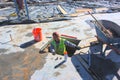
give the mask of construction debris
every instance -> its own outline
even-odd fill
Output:
[[[22,21],[19,21],[22,20],[24,20],[29,19],[34,21],[35,22],[47,22],[51,21],[50,22],[53,20],[54,21],[69,20],[72,18],[70,17],[76,17],[80,15],[81,14],[87,14],[88,11],[92,13],[98,13],[98,12],[102,13],[109,12],[110,10],[114,12],[113,8],[109,7],[111,8],[107,7],[109,8],[102,8],[104,7],[101,3],[101,6],[96,7],[97,5],[95,6],[94,4],[85,2],[73,2],[73,3],[70,1],[71,2],[67,1],[70,3],[64,2],[59,2],[55,1],[51,2],[49,0],[45,1],[40,1],[38,0],[38,1],[37,5],[36,2],[34,5],[34,2],[35,1],[30,1],[33,2],[33,3],[29,3],[30,4],[24,6],[27,6],[25,10],[27,10],[28,7],[28,11],[25,11],[27,12],[22,14],[26,14],[27,17],[28,15],[28,18],[25,18],[25,15],[22,15],[24,16],[18,19],[21,19],[19,20],[15,20],[20,16],[17,12],[18,17],[15,16],[17,15],[13,15],[16,11],[15,12],[15,8],[16,7],[12,6],[8,9],[12,12],[10,13],[5,13],[4,16],[6,17],[9,19],[6,19],[3,21],[0,21],[2,26],[2,22],[3,22],[4,25],[4,21],[9,20],[7,22],[15,24],[13,23],[22,23]],[[4,15],[1,15],[2,13],[3,14],[5,10],[0,14],[0,15],[2,16]],[[26,2],[31,2],[29,1]],[[5,5],[4,3],[3,5]],[[23,10],[22,12],[24,12]],[[93,7],[90,7],[91,6]]]

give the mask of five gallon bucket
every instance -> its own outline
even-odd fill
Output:
[[[34,37],[34,40],[37,41],[41,41],[42,39],[42,29],[40,28],[34,28],[32,32]]]

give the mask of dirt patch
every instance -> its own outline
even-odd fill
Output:
[[[27,31],[28,29],[32,30],[33,29],[33,25],[27,25],[30,27],[26,27]]]
[[[24,36],[31,37],[33,36],[32,33],[28,33]]]
[[[65,68],[67,66],[63,64],[63,65],[60,66],[60,68]]]
[[[19,29],[19,32],[17,33],[23,33],[27,31],[27,29]]]
[[[56,75],[56,77],[60,75],[60,73],[59,72],[55,72],[54,75],[55,77]]]
[[[38,49],[33,46],[29,46],[31,47],[26,48],[24,52],[19,52],[7,54],[4,54],[0,55],[0,80],[5,80],[3,79],[8,80],[30,80],[30,76],[36,71],[34,70],[40,69],[44,66],[45,62],[45,56],[46,58],[47,54],[39,54],[39,49]]]
[[[9,50],[7,49],[0,48],[0,54],[3,53],[7,52]]]

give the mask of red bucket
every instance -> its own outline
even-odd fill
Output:
[[[42,29],[40,28],[34,28],[32,32],[34,37],[34,40],[37,41],[41,41],[42,39]]]

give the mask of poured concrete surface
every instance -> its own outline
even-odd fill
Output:
[[[40,70],[36,70],[34,74],[31,76],[31,80],[64,80],[62,79],[69,80],[82,80],[82,79],[77,72],[72,63],[70,58],[66,61],[68,62],[64,62],[64,57],[62,56],[55,55],[55,56],[49,53],[47,57],[46,58],[46,62],[44,66],[45,67]],[[56,61],[57,56],[58,58]],[[63,59],[60,59],[61,58]]]
[[[33,46],[30,47],[26,49],[24,49],[26,50],[22,52],[22,51],[17,52],[13,52],[12,54],[12,52],[9,54],[4,54],[0,55],[0,79],[3,80],[28,80],[32,74],[33,74],[35,69],[41,69],[45,63],[45,59],[44,59],[47,54],[43,54],[41,55],[37,52],[39,52],[39,49],[38,49]]]
[[[75,36],[77,34],[72,34],[71,31],[76,31],[78,32],[75,32],[79,34],[79,30],[82,31],[78,26],[71,21],[62,21],[60,22],[43,23],[35,24],[21,25],[17,25],[1,26],[0,29],[1,33],[0,31],[0,53],[2,58],[1,59],[0,67],[1,73],[0,79],[17,80],[15,79],[23,80],[27,80],[25,79],[31,80],[29,79],[34,80],[44,79],[46,80],[51,79],[51,80],[55,79],[60,80],[58,79],[77,80],[82,79],[76,70],[76,69],[72,63],[71,60],[71,58],[69,58],[67,62],[66,62],[60,66],[57,67],[56,65],[60,63],[64,59],[62,55],[62,59],[60,60],[55,61],[56,56],[49,55],[46,54],[48,53],[43,54],[39,54],[39,49],[40,51],[41,46],[49,40],[51,36],[54,31],[57,31],[63,34],[71,35],[71,36]],[[33,39],[32,31],[34,28],[35,27],[40,27],[42,28],[43,36],[43,41],[41,42],[34,42]],[[12,37],[12,41],[11,42],[10,33]],[[66,73],[68,77],[69,75],[69,78],[65,76]],[[88,35],[84,36],[82,37],[84,38]],[[67,28],[68,32],[66,32],[66,30]],[[54,67],[56,66],[57,68],[55,69]],[[74,76],[73,74],[74,72]],[[75,26],[77,27],[74,27]],[[47,37],[49,38],[46,38]],[[54,59],[51,59],[52,58]],[[37,63],[39,64],[36,64]],[[9,65],[10,64],[12,65]],[[4,67],[5,66],[7,67]]]
[[[93,27],[89,27],[91,26],[85,21],[89,20],[93,20],[91,16],[89,15],[81,15],[81,16],[71,19],[73,20],[66,21],[54,22],[44,23],[16,25],[11,25],[1,26],[0,29],[0,72],[0,79],[16,80],[16,78],[22,80],[41,80],[39,79],[46,80],[70,80],[78,80],[82,79],[87,80],[89,79],[85,77],[88,76],[90,76],[89,74],[81,74],[85,72],[86,71],[81,68],[76,67],[79,61],[73,62],[74,60],[73,58],[69,58],[68,61],[57,67],[56,65],[60,63],[60,62],[64,60],[63,56],[59,56],[57,57],[62,57],[62,59],[55,60],[57,55],[55,56],[51,55],[50,53],[40,54],[39,55],[39,51],[42,45],[44,45],[50,38],[53,32],[56,31],[60,33],[77,37],[79,39],[84,39],[95,36],[97,34],[96,33]],[[97,19],[101,19],[110,20],[115,22],[118,24],[120,24],[119,17],[120,13],[114,13],[110,14],[96,14]],[[43,41],[39,42],[34,42],[33,40],[32,31],[34,27],[40,27],[42,28],[43,36]],[[108,80],[109,80],[111,74],[109,75],[107,75]],[[11,42],[10,34],[12,35],[12,39],[13,39]],[[90,49],[87,49],[83,50],[87,52]],[[117,57],[114,57],[110,59],[114,59],[113,60]],[[93,80],[91,79],[93,78],[89,77],[90,79],[88,80]],[[54,67],[56,66],[57,68]],[[114,80],[116,79],[111,79]],[[111,17],[112,15],[112,19]]]

